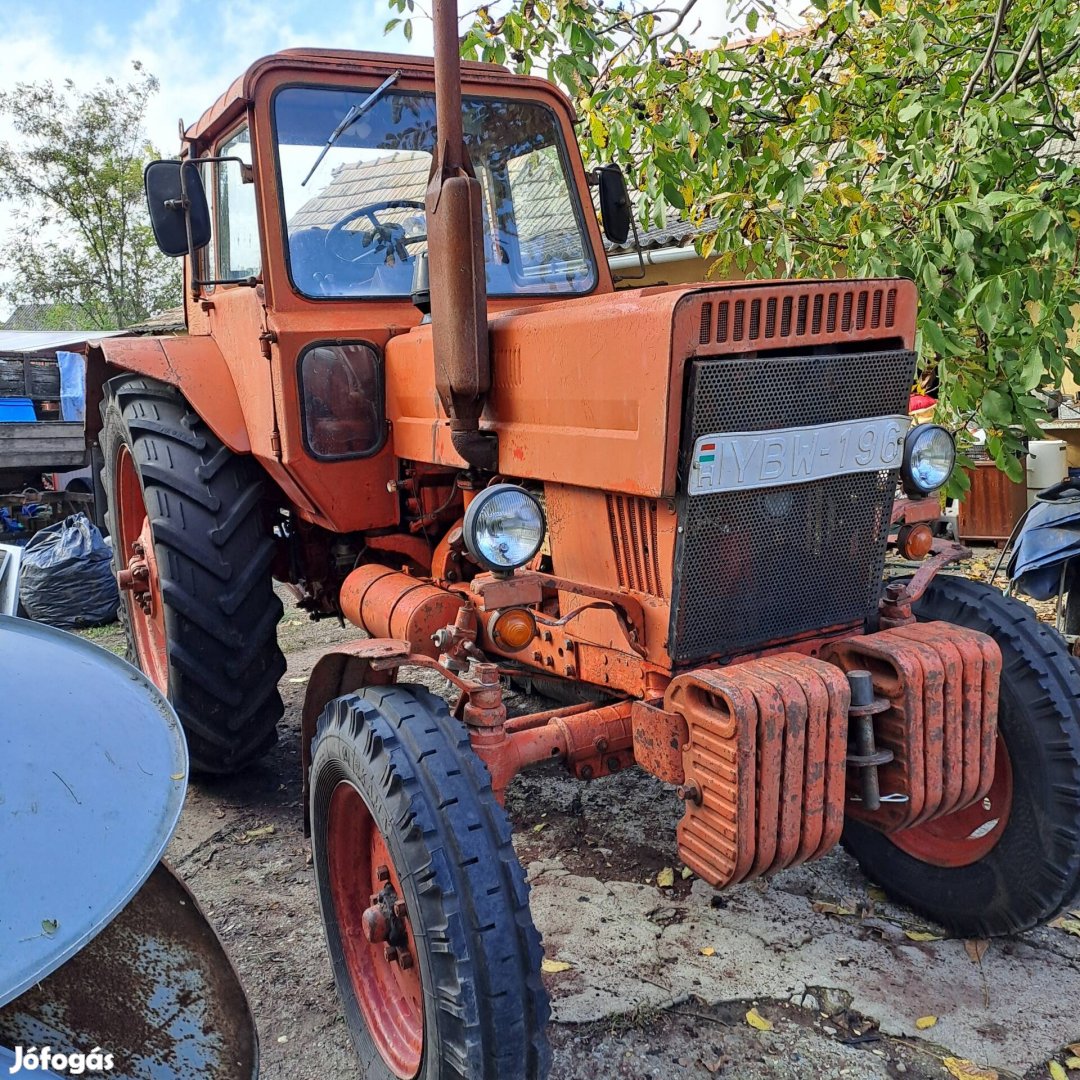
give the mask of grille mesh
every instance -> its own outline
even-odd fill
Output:
[[[856,473],[796,485],[739,492],[679,497],[679,539],[677,544],[670,649],[677,662],[729,655],[818,628],[863,620],[872,614],[879,592],[896,472]],[[850,355],[701,360],[691,366],[683,441],[684,464],[697,437],[708,434],[808,426],[905,412],[914,366],[914,353],[893,351]]]

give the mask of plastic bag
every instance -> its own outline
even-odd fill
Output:
[[[64,629],[75,629],[106,624],[115,620],[120,600],[118,588],[111,564],[111,551],[99,531],[81,512],[36,533],[24,549],[21,569],[20,600],[30,618]]]

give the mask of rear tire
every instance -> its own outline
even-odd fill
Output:
[[[528,885],[511,843],[509,821],[493,795],[487,770],[471,748],[464,726],[450,715],[444,702],[420,686],[372,686],[331,702],[319,719],[311,768],[311,811],[313,859],[320,905],[337,988],[365,1079],[417,1076],[427,1080],[544,1080],[550,1059],[545,1030],[550,1008],[540,975],[542,948],[528,908]],[[362,915],[384,887],[393,889],[386,903],[404,902],[404,925],[391,923],[390,936],[373,943],[364,935]],[[410,954],[408,970],[383,953],[387,943]],[[389,860],[381,876],[376,869],[382,859]]]
[[[234,454],[216,438],[176,389],[143,376],[123,375],[107,383],[102,408],[102,480],[108,506],[106,516],[117,572],[126,566],[139,531],[136,522],[141,512],[152,536],[152,615],[143,612],[123,588],[120,611],[134,659],[168,696],[184,726],[193,770],[229,774],[248,765],[273,746],[283,707],[277,684],[286,666],[275,635],[283,606],[273,591],[271,573],[272,541],[262,519],[262,477],[254,460]]]
[[[900,901],[961,937],[985,937],[1015,933],[1052,919],[1080,896],[1080,676],[1058,632],[1040,622],[1026,605],[980,583],[948,574],[936,577],[913,610],[920,621],[939,620],[979,630],[994,638],[1002,653],[997,770],[982,828],[972,829],[972,812],[965,809],[889,837],[855,821],[846,822],[843,841],[867,875]],[[973,817],[978,818],[983,806],[976,804]]]

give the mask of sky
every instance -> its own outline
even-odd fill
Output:
[[[149,105],[146,133],[163,156],[172,156],[179,150],[178,119],[191,124],[251,62],[264,55],[288,47],[313,46],[431,54],[430,23],[416,18],[412,42],[405,41],[400,28],[384,36],[383,29],[391,14],[385,0],[196,0],[0,0],[0,15],[3,26],[3,61],[0,65],[0,90],[12,89],[17,83],[69,79],[87,89],[109,76],[122,83],[130,77],[134,60],[159,79],[161,89]],[[700,11],[686,24],[696,44],[703,45],[730,27],[727,0],[699,0]],[[10,207],[0,201],[0,235],[8,235],[11,225]],[[0,141],[12,138],[12,130],[0,117]],[[462,11],[471,5],[461,0]]]

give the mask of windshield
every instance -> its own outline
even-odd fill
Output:
[[[427,246],[424,205],[435,135],[434,94],[390,90],[338,137],[307,184],[303,183],[321,149],[344,118],[374,87],[341,89],[290,87],[278,91],[273,104],[290,276],[297,290],[311,297],[406,297],[412,292],[414,271]],[[596,272],[573,189],[567,182],[568,168],[555,117],[549,109],[534,103],[464,98],[464,136],[482,192],[487,292],[494,296],[578,294],[593,290]]]

